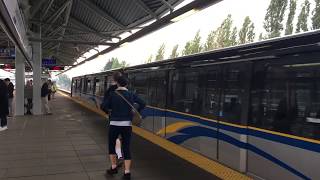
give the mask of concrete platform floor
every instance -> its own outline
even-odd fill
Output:
[[[106,146],[107,140],[107,122],[100,116],[82,107],[71,100],[58,95],[54,100],[50,101],[50,105],[52,109],[53,115],[49,116],[28,116],[9,118],[7,131],[0,132],[0,179],[21,180],[109,180],[117,180],[121,179],[123,172],[123,167],[120,171],[120,173],[112,177],[105,177],[105,170],[111,166],[107,158]],[[132,180],[211,180],[218,179],[205,171],[179,158],[134,134],[132,144],[132,153],[133,157],[132,172]]]

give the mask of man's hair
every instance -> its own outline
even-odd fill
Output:
[[[7,79],[4,79],[4,81],[9,81],[10,83],[10,79],[9,78],[5,78]]]
[[[116,81],[117,83],[117,79],[122,76],[122,73],[118,71],[114,72],[112,76],[115,82]]]
[[[123,76],[119,76],[116,80],[116,81],[121,87],[125,87],[128,83],[128,80]]]

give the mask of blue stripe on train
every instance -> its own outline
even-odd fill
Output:
[[[301,178],[307,180],[312,179],[285,163],[268,153],[258,148],[251,144],[242,142],[228,135],[218,131],[203,127],[195,126],[193,127],[189,127],[182,129],[178,132],[183,134],[176,135],[169,138],[167,139],[177,144],[180,144],[189,139],[196,137],[208,137],[218,139],[238,147],[241,148],[249,150],[258,155],[276,164],[292,173]]]
[[[148,116],[153,113],[149,112],[154,110],[154,116],[158,116],[165,117],[163,116],[185,120],[194,122],[207,126],[217,128],[228,131],[241,134],[253,136],[280,143],[285,144],[303,149],[311,151],[320,153],[320,144],[310,142],[278,135],[273,134],[260,131],[251,129],[243,128],[236,127],[205,120],[195,117],[177,113],[169,111],[161,110],[154,108],[149,107],[145,109],[147,113],[148,111]]]

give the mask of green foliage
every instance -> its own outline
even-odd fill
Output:
[[[265,39],[262,32],[261,34],[260,32],[258,40],[261,41]]]
[[[231,35],[230,41],[230,45],[233,46],[237,45],[238,44],[237,41],[237,34],[238,30],[237,32],[237,27],[234,27]]]
[[[301,11],[298,17],[297,27],[296,28],[296,32],[298,33],[302,31],[308,31],[308,18],[310,10],[310,2],[307,0],[305,0],[303,4],[302,5]]]
[[[191,45],[191,42],[189,41],[187,42],[186,43],[186,44],[182,52],[182,55],[186,56],[184,55],[190,55],[191,53],[191,47],[190,49]]]
[[[239,44],[244,44],[249,42],[253,42],[255,38],[254,25],[254,24],[251,20],[249,16],[247,16],[244,21],[242,27],[239,32]]]
[[[175,58],[179,56],[179,53],[177,52],[178,46],[178,44],[173,47],[172,52],[170,56],[170,59]]]
[[[66,74],[63,74],[59,75],[57,80],[56,83],[59,88],[71,91],[71,80]]]
[[[236,30],[234,27],[231,31],[233,24],[232,16],[229,14],[226,19],[222,22],[221,26],[217,28],[216,32],[217,36],[216,41],[217,45],[217,49],[218,48],[228,47],[233,45],[236,44]]]
[[[320,27],[320,0],[315,0],[315,9],[313,10],[312,23],[312,29],[319,29]]]
[[[267,12],[265,16],[264,27],[267,33],[267,38],[271,38],[278,37],[281,35],[281,32],[283,29],[282,21],[284,20],[284,17],[287,4],[288,3],[287,0],[271,0],[271,1],[267,10]]]
[[[193,40],[187,42],[183,51],[182,50],[182,55],[188,55],[197,53],[201,52],[202,49],[201,42],[200,29],[196,34]]]
[[[129,64],[128,65],[125,61],[121,61],[121,63],[117,57],[112,57],[112,58],[108,60],[108,61],[105,65],[103,69],[103,71],[105,71],[109,70],[123,67],[127,67]]]
[[[155,58],[155,61],[160,61],[164,59],[165,49],[165,44],[163,43],[159,48],[157,52],[157,54]]]
[[[216,41],[217,35],[216,31],[212,30],[209,34],[207,38],[206,43],[204,45],[203,51],[209,51],[217,48],[217,44]]]
[[[153,57],[152,53],[148,58],[145,63],[151,63],[153,58]]]
[[[296,10],[297,3],[296,0],[290,0],[289,12],[286,24],[285,35],[289,35],[293,33],[293,22]]]

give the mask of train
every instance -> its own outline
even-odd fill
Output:
[[[320,179],[320,172],[318,168],[320,162],[320,30],[277,38],[226,48],[130,67],[123,69],[129,81],[129,89],[144,99],[148,106],[142,113],[144,118],[140,127],[171,142],[200,154],[211,160],[216,161],[256,179]],[[101,103],[105,91],[111,84],[113,70],[81,76],[72,78],[72,96],[96,107]]]

